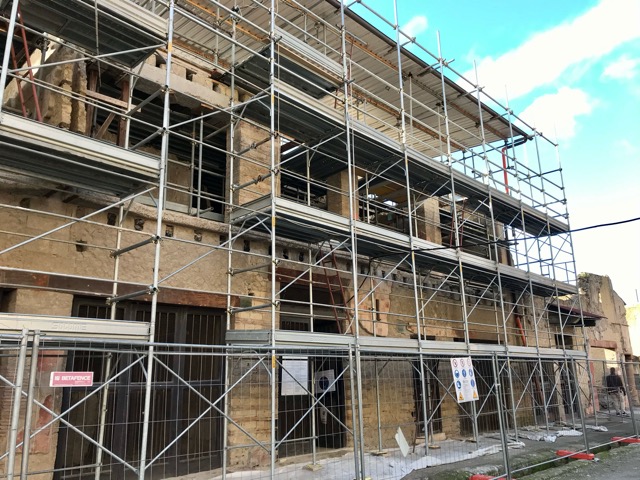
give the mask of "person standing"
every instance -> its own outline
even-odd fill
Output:
[[[617,376],[615,367],[610,367],[610,374],[606,376],[606,385],[608,394],[612,401],[614,409],[616,410],[616,415],[628,415],[624,410],[624,406],[623,393],[626,397],[626,392],[621,378],[618,374]]]

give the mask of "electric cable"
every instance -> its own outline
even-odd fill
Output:
[[[633,218],[614,222],[613,222],[582,227],[577,229],[573,229],[565,233],[573,233],[593,229],[603,227],[613,226],[623,224],[639,221],[640,217]]]
[[[415,249],[414,252],[423,252],[428,251],[458,249],[462,247],[469,248],[467,247],[484,246],[496,244],[503,246],[517,245],[517,242],[505,240],[494,240],[496,241],[481,242],[477,242],[464,245],[446,246],[437,247],[422,249]],[[555,235],[574,233],[599,228],[619,225],[633,222],[640,221],[640,217],[636,217],[628,219],[614,222],[592,225],[560,232]],[[536,238],[548,235],[539,235],[541,236],[531,238]]]

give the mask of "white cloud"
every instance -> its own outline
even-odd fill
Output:
[[[614,142],[614,148],[619,152],[625,155],[632,156],[637,156],[640,152],[640,148],[637,143],[636,145],[627,139],[621,139]]]
[[[622,55],[621,57],[607,65],[603,73],[603,77],[607,77],[615,79],[631,79],[637,76],[640,65],[640,59],[636,58],[631,58],[627,55]]]
[[[480,84],[486,87],[489,94],[499,97],[503,97],[504,85],[508,85],[509,97],[513,99],[527,94],[539,87],[553,83],[570,67],[586,61],[600,58],[626,42],[640,37],[640,0],[602,0],[599,4],[573,20],[536,34],[519,46],[496,58],[487,57],[478,62],[478,73]],[[475,79],[474,71],[465,73],[466,78]]]
[[[576,128],[576,117],[589,114],[593,110],[595,103],[582,89],[563,87],[553,94],[546,94],[539,97],[522,112],[521,118],[531,124],[535,125],[537,129],[550,138],[563,139],[568,139],[574,136]]]
[[[418,15],[413,17],[403,26],[401,28],[402,33],[409,37],[411,39],[416,37],[426,30],[428,26],[428,22],[426,17],[422,15]]]

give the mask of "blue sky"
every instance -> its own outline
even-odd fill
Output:
[[[504,102],[507,91],[510,106],[516,113],[559,144],[572,229],[640,217],[640,0],[542,0],[532,3],[509,2],[505,0],[478,1],[470,0],[442,1],[416,0],[398,0],[399,24],[421,44],[432,52],[437,53],[437,32],[440,32],[443,55],[457,71],[473,77],[473,61],[477,63],[480,83],[490,95]],[[623,225],[576,232],[573,241],[578,271],[610,276],[615,289],[628,305],[636,303],[636,288],[640,296],[640,221]],[[389,19],[393,20],[393,0],[365,0],[366,4]],[[353,9],[376,25],[380,24],[358,4]]]

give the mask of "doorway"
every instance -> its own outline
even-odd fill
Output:
[[[281,356],[281,363],[294,362],[307,362],[307,389],[311,392],[311,382],[315,377],[314,388],[316,398],[322,397],[320,401],[314,408],[314,416],[311,411],[313,400],[309,393],[300,391],[295,394],[283,392],[282,380],[279,384],[278,419],[278,439],[282,442],[279,448],[279,456],[284,457],[311,453],[313,440],[318,448],[338,449],[345,445],[345,431],[343,426],[345,415],[344,383],[342,378],[338,378],[343,369],[342,359],[335,356]],[[281,318],[281,328],[287,330],[308,331],[309,324],[296,319]],[[338,334],[335,322],[319,320],[314,323],[317,332]],[[312,422],[315,416],[315,440],[313,436]],[[282,368],[279,368],[279,379],[283,378]]]
[[[429,434],[442,433],[442,425],[440,383],[438,379],[440,364],[440,359],[436,358],[424,359],[424,365],[423,370],[425,379],[424,390],[422,381],[419,361],[412,361],[415,412],[414,417],[416,421],[416,427],[418,436],[425,434],[425,430],[423,398],[423,391],[426,396],[426,407],[428,419]]]
[[[496,395],[492,388],[494,381],[493,364],[490,359],[476,358],[472,358],[473,368],[477,382],[479,401],[476,401],[476,408],[482,406],[482,410],[477,412],[477,423],[478,433],[494,432],[500,430]],[[473,435],[473,425],[472,410],[470,402],[459,406],[461,413],[460,427],[462,435]]]
[[[560,385],[560,394],[565,415],[579,412],[578,395],[577,385],[575,381],[576,374],[573,362],[570,359],[565,362],[558,362],[557,365],[560,373],[559,377]],[[573,349],[573,337],[569,335],[556,334],[556,344],[557,348],[571,350]]]
[[[224,393],[224,362],[222,356],[212,354],[213,350],[189,345],[215,345],[223,343],[225,322],[222,312],[184,306],[158,305],[156,319],[156,342],[168,345],[155,348],[159,362],[154,365],[147,459],[156,459],[148,470],[149,475],[174,476],[215,469],[221,466],[222,430],[222,417],[215,409],[205,412],[209,406],[202,398],[217,399]],[[91,388],[63,388],[62,412],[81,402],[82,407],[70,410],[67,421],[85,435],[97,440],[101,395],[107,391],[104,441],[103,445],[108,452],[103,453],[103,475],[118,479],[128,478],[134,473],[115,459],[114,455],[136,467],[140,459],[146,376],[146,348],[125,345],[118,349],[97,347],[91,350],[69,349],[66,367],[67,371],[94,371],[94,384]],[[55,479],[93,477],[95,469],[82,467],[95,464],[98,447],[73,429],[63,424],[59,429]],[[109,318],[110,308],[98,301],[78,298],[74,304],[74,316],[101,319]],[[123,303],[117,308],[117,319],[150,321],[150,305],[146,303]],[[117,373],[117,378],[110,381],[108,387],[97,394],[91,394]],[[109,362],[111,372],[104,372]]]

